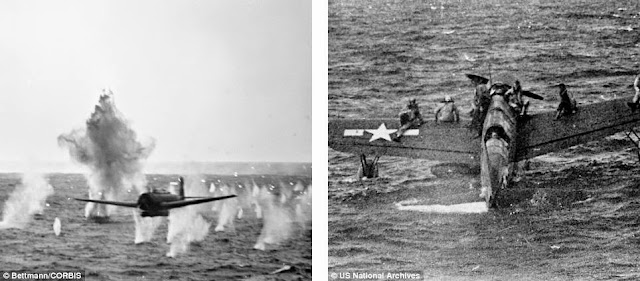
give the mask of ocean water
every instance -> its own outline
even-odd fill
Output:
[[[640,206],[639,178],[640,164],[636,151],[622,132],[607,138],[532,159],[513,187],[501,194],[501,208],[485,212],[423,212],[399,208],[397,204],[415,206],[452,206],[480,202],[478,175],[463,167],[430,161],[383,156],[380,161],[380,178],[361,182],[354,178],[359,164],[357,157],[329,149],[329,273],[353,270],[419,270],[433,280],[633,280],[640,278],[638,270],[640,237],[638,213]],[[329,118],[396,117],[410,99],[417,98],[424,116],[430,118],[444,96],[451,95],[467,120],[474,89],[465,74],[472,73],[499,80],[520,80],[523,88],[544,96],[545,101],[531,101],[530,112],[555,110],[558,102],[556,84],[565,83],[581,105],[633,95],[632,81],[640,71],[640,1],[472,1],[383,1],[329,0],[329,96]]]
[[[219,214],[210,210],[212,205],[197,205],[204,221],[210,225],[203,240],[191,243],[187,251],[172,258],[166,256],[172,247],[167,242],[168,221],[164,217],[149,242],[135,244],[135,222],[129,208],[119,208],[111,214],[109,222],[102,223],[86,220],[84,216],[84,203],[73,200],[73,197],[86,198],[88,189],[86,180],[82,174],[65,174],[57,173],[43,176],[55,191],[47,200],[42,212],[34,215],[32,220],[22,229],[13,228],[0,230],[0,266],[3,271],[84,271],[87,275],[87,280],[206,280],[243,279],[266,280],[276,278],[287,280],[311,279],[311,221],[305,227],[294,225],[287,239],[277,244],[268,244],[264,251],[253,249],[265,223],[251,208],[244,208],[242,218],[235,217],[233,227],[221,232],[214,231]],[[189,196],[206,196],[212,183],[219,186],[233,186],[245,188],[255,185],[263,187],[277,198],[285,192],[291,198],[298,196],[312,184],[309,175],[205,175],[200,176],[201,185],[198,194],[185,194]],[[0,174],[0,199],[3,209],[10,194],[21,182],[21,174]],[[171,181],[176,182],[178,175],[147,174],[148,186],[167,189]],[[138,195],[134,192],[124,194],[122,200],[134,202]],[[60,220],[60,236],[55,235],[53,225],[56,218]],[[288,270],[275,274],[270,273],[289,265]]]

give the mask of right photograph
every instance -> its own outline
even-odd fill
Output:
[[[508,1],[504,0],[400,1],[329,0],[328,11],[328,273],[331,280],[591,280],[640,278],[637,268],[640,238],[640,101],[640,3],[636,1]]]

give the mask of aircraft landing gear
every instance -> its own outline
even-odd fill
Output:
[[[360,180],[364,178],[376,178],[379,176],[378,169],[378,161],[380,157],[381,156],[375,156],[375,157],[372,162],[367,162],[367,160],[365,154],[361,154],[360,159],[361,165],[358,171],[357,177]]]

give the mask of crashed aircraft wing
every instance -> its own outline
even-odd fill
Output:
[[[558,120],[554,120],[557,111],[549,111],[531,115],[518,123],[516,160],[523,160],[605,137],[621,131],[628,130],[640,125],[640,110],[634,112],[626,105],[632,97],[626,97],[585,105],[578,105],[578,112],[572,115],[562,117]]]
[[[481,150],[479,138],[475,138],[477,131],[468,129],[468,122],[463,120],[459,123],[437,123],[431,119],[417,129],[408,130],[398,142],[393,141],[392,137],[400,126],[399,119],[330,119],[328,125],[328,145],[334,150],[356,154],[397,156],[413,158],[422,158],[451,163],[477,164],[479,160],[479,154]]]

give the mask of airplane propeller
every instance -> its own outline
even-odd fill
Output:
[[[533,93],[529,91],[523,91],[525,90],[521,91],[521,94],[530,98],[540,100],[544,100],[544,97],[541,96],[537,94]]]
[[[490,80],[484,77],[473,74],[466,74],[467,77],[476,85],[487,84],[489,81]]]
[[[490,80],[484,77],[478,75],[472,74],[464,74],[476,85],[480,85],[487,84]],[[522,95],[526,96],[533,99],[540,100],[544,100],[544,97],[539,95],[532,92],[523,90],[524,91],[521,91]]]

